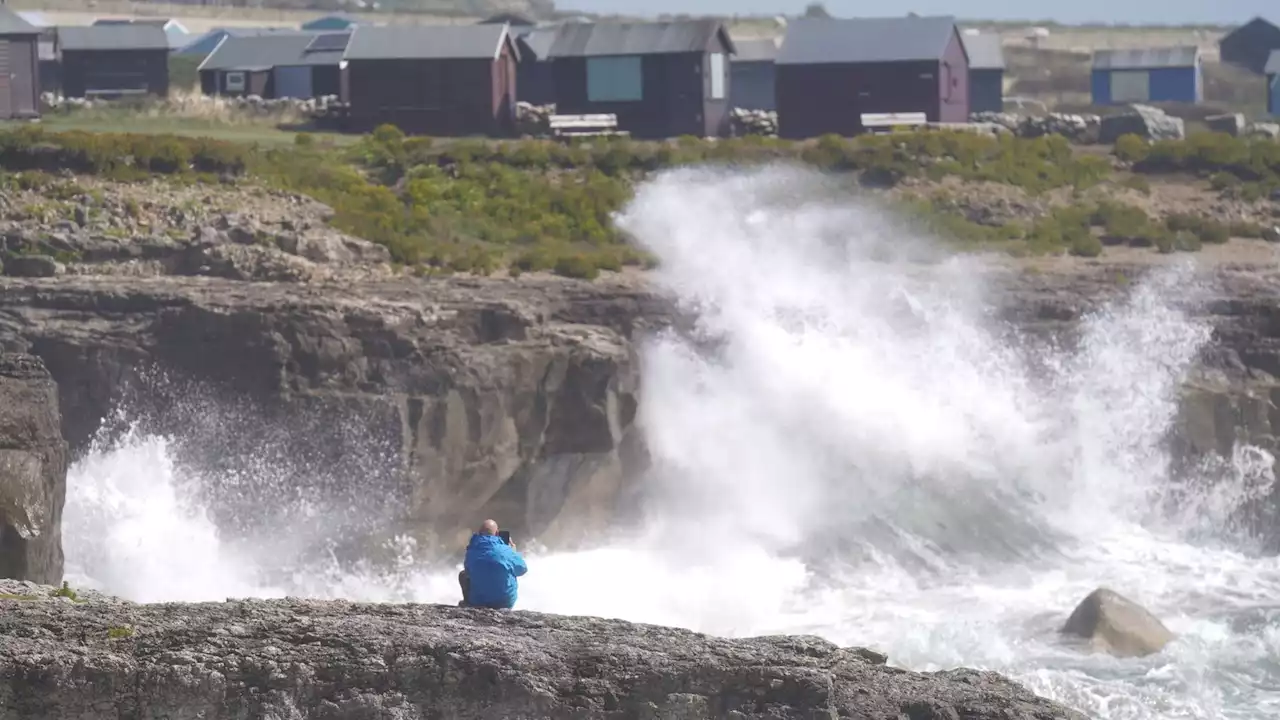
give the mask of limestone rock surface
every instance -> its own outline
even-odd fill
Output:
[[[423,605],[376,605],[288,600],[149,605],[59,599],[35,592],[26,599],[0,600],[0,720],[56,720],[97,717],[237,719],[418,720],[445,718],[460,720],[615,720],[639,718],[812,720],[816,718],[1015,720],[1085,720],[1083,715],[1037,696],[997,674],[965,670],[920,674],[886,666],[883,655],[806,636],[720,639],[676,629],[602,619]]]

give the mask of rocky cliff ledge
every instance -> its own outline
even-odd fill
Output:
[[[41,361],[35,357],[13,354],[0,354],[0,578],[15,578],[48,583],[60,582],[63,570],[63,554],[61,540],[61,516],[66,489],[67,447],[61,435],[57,388]]]
[[[588,538],[636,505],[628,481],[647,461],[634,423],[640,396],[636,340],[672,320],[671,308],[647,290],[642,276],[615,276],[592,282],[533,276],[514,278],[413,278],[384,272],[301,282],[247,282],[211,277],[93,275],[86,272],[47,278],[0,278],[0,347],[40,356],[59,384],[65,437],[80,450],[116,402],[130,398],[134,413],[156,413],[158,429],[181,435],[190,424],[208,463],[257,454],[269,436],[289,447],[279,455],[333,473],[326,482],[359,486],[362,497],[389,497],[402,524],[387,528],[457,548],[468,526],[484,515],[500,517],[515,533],[564,548]],[[1265,244],[1207,249],[1197,257],[1209,290],[1189,308],[1214,326],[1214,339],[1189,387],[1176,443],[1188,454],[1227,453],[1240,438],[1274,450],[1280,430],[1280,322],[1280,276]],[[1021,330],[1070,337],[1082,314],[1132,289],[1143,273],[1179,257],[1146,254],[1140,259],[996,261],[987,280],[1004,317]],[[188,380],[258,405],[247,416],[219,423],[211,406],[194,407]],[[364,449],[379,442],[389,448],[389,469],[381,474]],[[150,379],[154,369],[183,381],[165,389]],[[241,497],[240,517],[251,513],[257,500]]]
[[[841,648],[813,636],[724,640],[681,630],[602,619],[418,605],[376,605],[292,600],[150,605],[52,597],[52,589],[1,582],[0,625],[0,720],[59,720],[72,717],[207,718],[366,720],[471,719],[554,719],[725,718],[915,720],[1084,720],[1084,716],[1038,697],[997,674],[965,670],[917,674],[887,666],[877,652]]]
[[[123,399],[137,415],[152,413],[163,432],[181,434],[195,424],[208,460],[257,454],[272,431],[290,462],[311,459],[322,469],[341,468],[331,482],[359,482],[366,493],[393,495],[409,531],[444,537],[451,548],[463,538],[452,537],[485,515],[499,516],[517,534],[565,546],[611,522],[626,491],[622,481],[645,459],[632,427],[637,405],[638,373],[630,339],[642,324],[663,320],[658,302],[636,289],[553,279],[490,280],[389,278],[322,283],[249,283],[217,278],[64,275],[56,278],[0,278],[0,346],[41,356],[60,385],[65,435],[75,449],[83,449],[102,420]],[[277,420],[215,422],[210,408],[190,409],[195,395],[209,392],[257,406],[247,416]],[[389,447],[393,473],[369,458],[366,447],[380,444]],[[173,380],[167,386],[152,377],[157,370]]]

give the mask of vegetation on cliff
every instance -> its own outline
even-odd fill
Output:
[[[581,277],[652,261],[615,231],[610,216],[625,204],[636,181],[661,169],[696,163],[731,166],[784,160],[855,178],[865,188],[889,189],[955,180],[1009,186],[1028,196],[1069,193],[1070,204],[1055,201],[1031,216],[1012,220],[971,219],[953,201],[906,195],[900,209],[931,231],[970,245],[998,244],[1016,253],[1070,252],[1091,257],[1108,244],[1146,245],[1163,251],[1188,250],[1235,235],[1260,236],[1262,228],[1246,222],[1233,227],[1202,217],[1154,217],[1142,208],[1085,197],[1089,191],[1112,186],[1149,193],[1146,175],[1191,172],[1211,180],[1214,187],[1250,198],[1280,186],[1280,144],[1205,133],[1180,141],[1146,142],[1130,135],[1119,139],[1112,154],[1134,172],[1118,173],[1106,154],[1079,152],[1060,137],[1021,138],[937,131],[794,142],[756,136],[716,141],[682,138],[669,143],[604,139],[564,143],[540,140],[444,142],[410,137],[387,125],[351,146],[340,148],[301,133],[292,147],[268,148],[198,137],[45,131],[32,126],[0,134],[0,165],[10,171],[73,171],[126,181],[159,175],[212,184],[248,175],[268,185],[309,195],[333,207],[335,227],[386,246],[396,261],[426,273],[548,270]]]

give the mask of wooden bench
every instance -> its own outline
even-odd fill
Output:
[[[84,94],[85,98],[96,98],[100,97],[110,99],[134,96],[146,96],[149,92],[146,88],[139,89],[85,89]]]
[[[615,114],[558,115],[552,115],[549,119],[549,125],[552,132],[556,137],[575,136],[628,135],[625,131],[617,131],[617,118]]]
[[[868,132],[891,132],[902,129],[927,125],[927,114],[922,112],[913,113],[861,113],[861,123]]]

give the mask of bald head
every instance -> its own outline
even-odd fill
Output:
[[[491,519],[486,519],[482,524],[478,530],[478,533],[482,535],[497,535],[499,531],[498,523]]]

